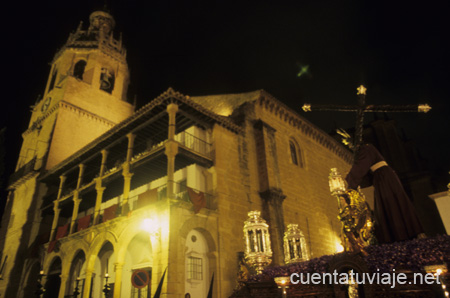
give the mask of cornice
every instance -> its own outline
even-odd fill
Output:
[[[351,164],[353,160],[353,155],[343,146],[326,133],[305,119],[302,119],[300,115],[275,98],[264,90],[261,90],[261,95],[257,102],[261,107],[273,114],[296,129],[300,130],[304,134],[320,144]]]
[[[46,119],[58,109],[62,109],[78,113],[80,115],[92,119],[96,120],[107,126],[112,127],[116,124],[108,119],[101,117],[88,111],[78,107],[65,101],[60,101],[52,106],[47,112],[36,120],[22,135],[24,137],[29,134],[40,126],[45,119]]]
[[[82,116],[86,117],[90,119],[93,119],[106,125],[107,126],[113,127],[116,123],[113,122],[103,117],[101,117],[95,114],[81,108],[69,103],[64,101],[61,101],[58,103],[60,108],[66,110],[77,113]]]

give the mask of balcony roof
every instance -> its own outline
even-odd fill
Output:
[[[102,150],[112,147],[126,137],[126,135],[144,127],[150,133],[160,134],[166,132],[165,136],[167,136],[167,121],[157,121],[167,117],[166,106],[171,103],[176,103],[179,107],[177,114],[177,133],[193,125],[197,125],[205,127],[211,127],[215,124],[222,126],[231,131],[239,134],[243,133],[243,129],[228,118],[223,116],[218,115],[205,107],[191,100],[187,97],[169,87],[169,89],[137,111],[131,116],[115,126],[74,154],[57,165],[43,173],[39,179],[46,180],[50,178],[58,177],[69,170],[90,159]]]

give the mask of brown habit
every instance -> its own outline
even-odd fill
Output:
[[[372,173],[373,177],[374,194],[375,200],[374,208],[375,224],[375,233],[377,238],[380,243],[387,243],[411,239],[424,231],[415,213],[414,208],[401,183],[396,173],[386,164],[381,163],[379,168]],[[369,144],[366,144],[361,146],[355,162],[346,178],[349,188],[356,189],[366,175],[368,175],[371,167],[385,160],[374,146]]]

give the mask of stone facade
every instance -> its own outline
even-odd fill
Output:
[[[206,297],[214,275],[213,297],[229,297],[236,286],[239,262],[238,255],[244,251],[243,224],[250,210],[260,210],[270,229],[274,265],[284,263],[283,234],[288,223],[297,223],[305,235],[309,252],[314,257],[334,253],[339,239],[340,224],[337,219],[337,204],[328,189],[328,173],[334,166],[345,172],[350,168],[351,154],[335,140],[264,91],[202,97],[188,97],[170,89],[134,113],[124,96],[128,82],[128,73],[121,41],[115,40],[109,32],[115,21],[105,11],[91,14],[91,26],[86,31],[79,27],[55,57],[44,98],[35,108],[29,128],[24,134],[24,140],[16,172],[10,180],[10,194],[1,234],[2,255],[8,257],[0,283],[0,295],[7,296],[17,292],[17,297],[31,297],[40,269],[44,272],[43,284],[47,290],[46,297],[64,297],[72,294],[77,283],[84,297],[101,297],[106,280],[110,283],[114,297],[138,297],[138,293],[153,296],[163,276],[162,297],[183,297],[188,292],[194,297]],[[143,269],[151,278],[150,285],[139,290],[131,285],[132,274]],[[60,69],[62,74],[54,78],[55,69]],[[80,79],[80,70],[84,64],[84,73]],[[83,58],[86,63],[76,64]]]

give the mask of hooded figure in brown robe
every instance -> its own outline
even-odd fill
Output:
[[[356,189],[369,174],[369,170],[372,174],[372,183],[374,187],[374,196],[375,200],[374,205],[375,229],[375,234],[379,243],[387,243],[411,239],[422,233],[423,229],[418,219],[413,206],[402,185],[397,175],[392,168],[388,166],[384,159],[377,149],[372,144],[366,144],[361,146],[354,163],[346,178],[349,188]]]

